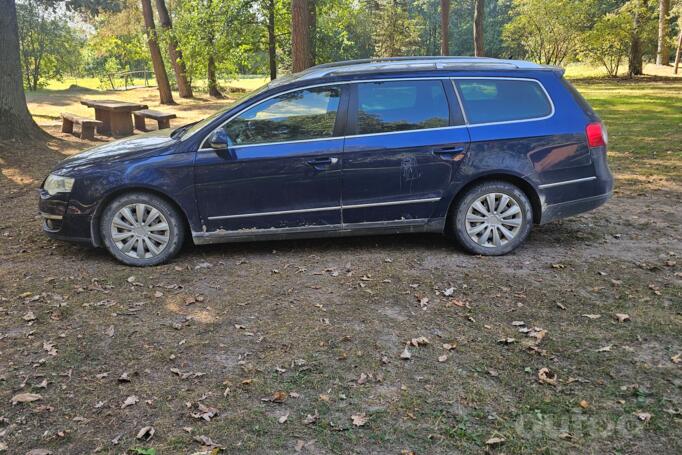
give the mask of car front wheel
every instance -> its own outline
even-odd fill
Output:
[[[458,204],[453,212],[451,222],[455,236],[461,245],[468,251],[475,254],[495,256],[507,254],[519,246],[529,235],[533,221],[532,207],[528,198],[523,191],[514,185],[503,181],[493,181],[482,183],[471,188],[461,197]]]
[[[165,200],[155,195],[144,193],[130,193],[118,197],[111,201],[102,213],[101,222],[101,234],[105,247],[116,259],[125,264],[135,266],[151,266],[163,263],[175,256],[181,248],[185,234],[184,223],[176,208]]]

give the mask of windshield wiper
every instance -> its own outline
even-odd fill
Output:
[[[186,132],[190,125],[186,125],[179,127],[172,132],[171,134],[171,138],[176,139],[180,139],[185,132]]]

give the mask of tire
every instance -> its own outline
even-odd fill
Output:
[[[173,258],[181,249],[185,236],[185,224],[182,216],[175,207],[162,198],[148,193],[135,192],[122,195],[115,198],[106,206],[102,214],[100,224],[100,232],[106,249],[118,260],[127,265],[143,267],[161,264]]]
[[[515,185],[502,181],[488,181],[474,186],[465,192],[451,212],[450,225],[454,235],[461,246],[470,253],[488,256],[497,256],[506,254],[512,251],[522,244],[529,235],[533,222],[532,206],[525,193]],[[489,209],[492,202],[493,208],[492,214]]]

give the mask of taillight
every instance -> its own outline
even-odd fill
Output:
[[[587,125],[586,130],[586,134],[588,145],[591,148],[606,146],[608,140],[606,130],[604,126],[599,122],[595,122]]]

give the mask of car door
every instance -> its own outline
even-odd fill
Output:
[[[353,84],[349,108],[349,134],[344,145],[342,202],[344,225],[350,227],[364,223],[423,224],[432,216],[454,177],[456,168],[469,143],[469,137],[450,81],[438,79],[362,82]]]
[[[344,139],[337,133],[342,126],[336,123],[341,111],[342,86],[319,86],[291,91],[266,99],[247,109],[221,126],[227,137],[228,147],[223,150],[210,148],[207,140],[198,152],[195,167],[195,183],[197,203],[206,231],[224,234],[268,229],[273,234],[273,228],[318,230],[340,225],[341,159]]]

